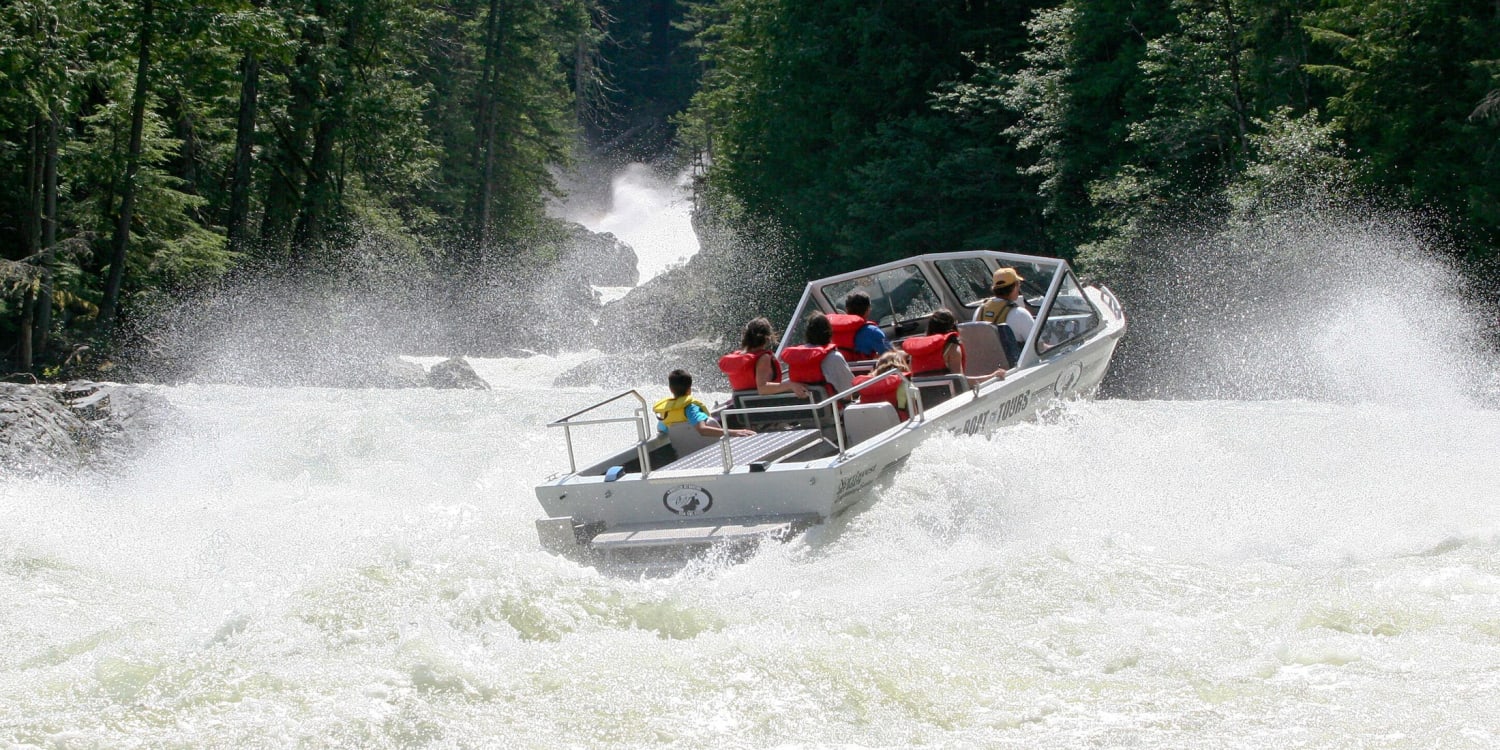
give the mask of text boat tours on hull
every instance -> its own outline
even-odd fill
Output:
[[[965,322],[958,326],[966,357],[965,374],[979,376],[1006,365],[1009,375],[971,388],[963,376],[903,377],[899,372],[864,382],[839,394],[816,388],[808,399],[741,391],[714,415],[725,425],[752,427],[758,433],[747,437],[704,438],[683,423],[660,435],[647,398],[628,390],[548,424],[564,430],[572,470],[535,488],[547,518],[536,521],[541,542],[550,550],[600,562],[649,562],[662,554],[789,535],[847,510],[884,474],[900,464],[922,439],[940,432],[977,434],[1025,419],[1054,399],[1093,396],[1127,325],[1121,305],[1107,288],[1080,285],[1065,260],[993,251],[925,254],[808,283],[777,356],[800,341],[805,322],[815,313],[838,314],[848,293],[862,290],[871,300],[870,318],[892,342],[923,334],[933,312],[944,307],[964,322],[988,299],[995,270],[1013,267],[1023,279],[1021,301],[1035,321],[1014,362],[1008,362],[999,329],[988,322]],[[633,424],[633,440],[608,458],[580,469],[575,458],[574,431]],[[852,403],[861,391],[888,377],[902,377],[910,417],[903,421],[890,403]],[[852,362],[856,375],[874,363]]]

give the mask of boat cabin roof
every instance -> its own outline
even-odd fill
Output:
[[[868,317],[895,339],[922,333],[931,314],[940,308],[947,308],[960,322],[970,320],[978,307],[989,298],[995,269],[1012,266],[1022,278],[1022,296],[1031,310],[1041,309],[1048,298],[1055,295],[1064,276],[1071,276],[1067,263],[1060,259],[987,250],[976,250],[919,255],[813,281],[807,285],[780,348],[802,344],[807,320],[816,312],[827,314],[842,312],[845,296],[854,291],[863,291],[872,301]]]

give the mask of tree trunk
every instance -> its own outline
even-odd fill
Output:
[[[306,181],[293,241],[302,255],[324,241],[331,220],[341,204],[341,197],[335,168],[339,130],[346,110],[347,78],[355,74],[347,69],[335,69],[324,83],[324,94],[315,110],[313,148],[306,170]],[[347,25],[339,41],[340,59],[350,66],[355,56],[355,46],[359,37],[360,14],[351,11],[347,15]],[[329,8],[323,18],[330,18],[333,10]]]
[[[306,141],[317,121],[320,105],[324,98],[322,65],[319,61],[326,38],[324,26],[329,12],[326,1],[314,5],[317,22],[306,24],[292,74],[287,77],[291,100],[287,108],[289,123],[277,127],[278,148],[274,159],[270,160],[271,173],[267,188],[258,246],[268,255],[277,261],[289,259],[294,267],[301,263],[300,251],[292,245],[293,232],[303,200],[305,177],[308,171]]]
[[[112,243],[111,266],[100,313],[101,324],[107,329],[114,324],[125,268],[135,191],[134,183],[140,159],[145,108],[148,90],[150,54],[154,21],[154,0],[141,0],[141,24],[139,34],[138,63],[132,105],[130,138],[127,150],[126,170],[121,186],[121,203]]]
[[[60,119],[58,102],[54,100],[50,103],[43,171],[43,205],[41,246],[43,250],[53,248],[57,239],[57,181],[59,154],[59,137]],[[33,349],[36,356],[45,355],[52,322],[52,268],[50,263],[44,263],[41,271],[42,275],[39,287],[35,320]]]
[[[490,0],[486,22],[485,52],[477,107],[476,136],[477,160],[481,166],[480,180],[474,197],[473,224],[470,235],[474,244],[465,255],[464,265],[469,268],[476,266],[492,236],[494,182],[495,178],[496,104],[495,88],[497,84],[501,34],[500,0]]]
[[[259,61],[255,53],[246,53],[241,64],[241,87],[228,217],[226,222],[229,246],[232,251],[242,252],[250,239],[248,230],[253,159],[258,93]]]
[[[306,184],[293,241],[300,253],[305,254],[324,240],[329,217],[336,210],[338,203],[337,186],[333,178],[337,118],[332,112],[324,111],[320,116],[315,132],[312,156],[308,165]]]
[[[1242,28],[1238,22],[1232,0],[1221,0],[1221,8],[1227,23],[1230,46],[1227,52],[1227,60],[1230,70],[1232,94],[1231,108],[1235,115],[1236,133],[1236,151],[1243,152],[1247,145],[1249,128],[1248,105],[1245,100],[1241,67],[1243,47],[1241,38]]]
[[[40,251],[42,213],[42,174],[44,170],[43,121],[39,115],[28,129],[28,143],[26,177],[26,202],[27,206],[24,231],[24,253],[29,260]],[[29,372],[33,364],[33,335],[35,300],[35,291],[31,278],[22,278],[23,285],[17,366],[19,370]]]

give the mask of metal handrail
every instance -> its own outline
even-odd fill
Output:
[[[842,410],[835,407],[837,403],[892,375],[897,375],[908,389],[908,405],[915,404],[915,410],[909,409],[912,419],[923,419],[925,414],[920,390],[913,385],[906,374],[898,370],[890,370],[816,403],[730,409],[722,410],[719,414],[721,424],[728,424],[728,416],[770,413],[784,413],[788,411],[807,411],[815,414],[825,408],[833,407],[834,424],[839,458],[844,459],[847,449]],[[725,473],[730,472],[734,466],[732,448],[727,431],[719,438]]]
[[[562,427],[564,430],[570,464],[570,474],[577,474],[576,458],[571,435],[571,427],[628,422],[636,422],[638,442],[635,446],[642,469],[642,478],[649,476],[651,469],[647,447],[648,441],[648,426],[645,414],[650,411],[646,401],[636,390],[632,389],[620,393],[568,415],[548,423],[547,427]],[[609,404],[627,396],[634,396],[640,405],[633,417],[620,417],[573,421],[574,418]]]

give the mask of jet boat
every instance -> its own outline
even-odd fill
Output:
[[[1083,286],[1064,260],[994,251],[968,251],[920,255],[808,283],[777,355],[800,342],[806,320],[815,313],[836,314],[850,291],[863,291],[872,300],[868,316],[893,343],[923,333],[932,313],[943,307],[965,322],[988,297],[995,269],[1011,266],[1023,277],[1021,301],[1036,321],[1011,362],[998,327],[981,321],[958,324],[965,351],[965,373],[916,378],[893,372],[907,391],[907,419],[888,403],[859,403],[859,394],[880,377],[835,394],[816,387],[807,398],[738,392],[714,411],[720,423],[756,429],[754,436],[705,438],[684,424],[660,434],[647,398],[635,390],[624,391],[548,424],[564,433],[570,468],[535,488],[546,517],[535,522],[544,548],[596,563],[634,565],[716,549],[742,549],[768,539],[784,539],[842,513],[861,501],[873,485],[903,462],[922,439],[938,433],[983,434],[1028,418],[1054,400],[1094,395],[1127,324],[1121,304],[1105,286]],[[580,466],[574,441],[586,432],[606,429],[627,433],[606,458]],[[969,378],[993,372],[1006,367],[1007,376],[971,385]],[[850,362],[856,374],[870,369],[874,362]]]

